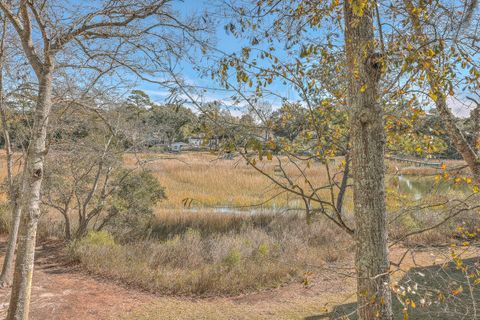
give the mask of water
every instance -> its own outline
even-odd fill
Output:
[[[414,200],[419,200],[426,196],[434,194],[444,194],[452,191],[463,192],[467,193],[470,189],[469,186],[464,183],[455,184],[451,181],[441,180],[437,182],[433,177],[406,176],[400,175],[390,178],[390,187],[394,188],[399,194],[406,195],[411,195]]]
[[[226,214],[252,215],[263,214],[276,214],[283,213],[289,210],[288,208],[260,208],[256,207],[244,208],[235,207],[222,206],[218,207],[196,207],[188,208],[187,211],[192,213],[203,212],[212,212]]]

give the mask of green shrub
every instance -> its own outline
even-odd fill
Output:
[[[80,239],[72,241],[68,246],[68,251],[69,255],[72,260],[81,261],[81,259],[85,254],[85,253],[93,250],[99,247],[115,247],[115,241],[113,237],[109,232],[105,231],[89,231],[86,236]]]
[[[257,251],[258,255],[261,257],[267,257],[269,255],[270,251],[269,245],[266,243],[261,243],[258,248]]]
[[[232,267],[233,267],[239,264],[241,260],[242,256],[239,250],[237,249],[232,249],[224,259],[224,262],[227,266]]]
[[[94,246],[111,246],[115,245],[115,241],[113,237],[109,232],[105,231],[89,231],[86,236],[78,241],[79,245]]]

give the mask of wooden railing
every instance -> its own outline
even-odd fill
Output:
[[[412,159],[408,159],[395,156],[385,156],[386,159],[392,160],[400,162],[409,163],[413,164],[416,166],[422,166],[429,167],[440,168],[442,167],[442,163],[438,162],[433,162],[418,160]]]

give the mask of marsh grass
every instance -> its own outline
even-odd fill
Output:
[[[133,166],[137,160],[148,161],[146,165],[160,181],[166,189],[168,199],[158,206],[158,210],[177,208],[183,208],[183,199],[194,199],[190,206],[198,208],[227,207],[246,207],[263,203],[262,208],[267,209],[290,208],[303,208],[303,203],[300,198],[284,192],[266,203],[265,201],[279,194],[281,190],[268,179],[256,171],[238,156],[233,160],[219,159],[217,154],[197,152],[174,155],[143,154],[138,156],[128,155],[124,158],[127,166]],[[321,163],[312,162],[309,169],[305,167],[305,172],[310,176],[314,187],[324,186],[328,181],[325,168]],[[287,173],[299,186],[306,187],[305,182],[293,165],[288,165],[286,158],[280,158]],[[265,159],[257,165],[275,178],[275,168],[278,163],[275,159],[271,161]],[[339,157],[336,166],[332,165],[332,172],[341,171],[338,167],[341,162]],[[323,190],[322,195],[327,199],[330,195],[328,190]],[[347,198],[351,197],[349,192]]]
[[[82,240],[75,244],[71,257],[79,262],[86,270],[158,293],[197,295],[211,295],[216,294],[229,295],[275,287],[293,281],[300,281],[303,274],[314,266],[320,267],[327,263],[335,263],[348,256],[348,241],[331,225],[319,222],[307,226],[302,218],[295,215],[276,217],[257,217],[253,216],[237,217],[218,214],[214,219],[214,214],[199,215],[194,219],[170,220],[170,226],[182,225],[173,228],[163,227],[160,232],[169,232],[169,234],[150,239],[123,244],[94,242]],[[336,243],[335,255],[329,247],[332,241]],[[158,224],[166,220],[159,217]]]

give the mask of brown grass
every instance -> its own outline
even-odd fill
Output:
[[[318,222],[307,226],[303,219],[295,216],[263,218],[265,225],[256,227],[259,217],[244,218],[234,217],[217,219],[222,222],[221,232],[209,233],[205,230],[188,228],[187,231],[172,235],[166,240],[147,240],[121,245],[112,243],[109,239],[92,241],[88,239],[79,241],[73,245],[73,256],[89,271],[132,284],[153,292],[196,295],[226,294],[230,295],[249,291],[275,287],[293,280],[300,280],[303,274],[315,266],[336,263],[348,256],[349,242],[331,225]],[[202,223],[211,231],[212,216],[206,216],[207,221]],[[230,225],[239,231],[223,229],[226,220],[231,220]],[[192,225],[191,221],[185,219],[184,224]],[[335,250],[328,246],[335,241]]]
[[[183,208],[182,200],[189,198],[194,199],[191,206],[200,207],[240,207],[260,204],[279,193],[280,189],[267,178],[258,173],[241,158],[237,157],[233,160],[218,159],[217,155],[209,153],[184,153],[177,155],[140,155],[141,160],[150,159],[151,161],[146,167],[152,171],[166,189],[168,199],[158,206],[159,210],[166,208]],[[302,203],[299,197],[286,194],[282,194],[262,206],[266,208],[302,208]],[[310,167],[305,169],[315,187],[327,184],[327,176],[324,166],[318,163],[312,163]],[[286,165],[285,169],[296,181],[299,185],[305,187],[305,182],[293,165]],[[278,163],[275,159],[271,161],[264,159],[259,166],[274,177],[274,168]],[[134,165],[137,158],[129,154],[125,159],[126,165]],[[286,159],[282,157],[282,163],[287,164]],[[328,198],[329,192],[325,191],[324,196]]]

